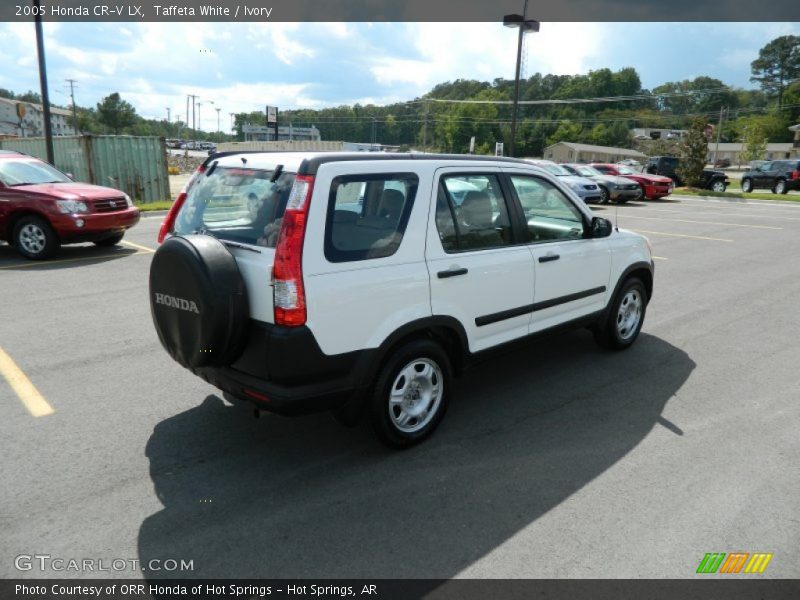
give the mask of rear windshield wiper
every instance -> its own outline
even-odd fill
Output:
[[[274,183],[279,178],[282,173],[283,169],[283,164],[278,164],[280,165],[277,165],[270,179],[270,183]]]
[[[262,251],[247,245],[223,239],[219,239],[220,242],[229,247],[233,247],[261,254]]]

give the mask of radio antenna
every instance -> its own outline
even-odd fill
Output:
[[[615,224],[615,228],[618,233],[619,229],[619,222],[618,217],[619,201],[615,202],[615,220],[614,218]]]

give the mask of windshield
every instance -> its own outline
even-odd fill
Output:
[[[636,171],[626,166],[619,166],[618,165],[617,170],[620,175],[635,175]]]
[[[285,208],[295,177],[293,173],[282,173],[272,182],[274,171],[223,167],[216,168],[212,166],[206,174],[199,175],[191,187],[186,200],[177,217],[174,232],[180,235],[195,233],[211,234],[219,239],[274,248],[276,244]]]
[[[6,186],[16,186],[49,183],[68,183],[72,181],[65,175],[51,166],[43,162],[36,160],[22,160],[2,159],[0,162],[0,179]]]
[[[568,170],[561,166],[556,164],[540,163],[539,165],[549,172],[555,175],[560,176],[568,176],[572,174]]]
[[[602,175],[602,173],[596,169],[592,167],[588,166],[582,166],[574,168],[580,176],[591,177]]]

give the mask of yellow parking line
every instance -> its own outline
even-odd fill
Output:
[[[702,224],[706,224],[722,226],[728,226],[752,228],[763,229],[780,230],[784,229],[782,227],[761,225],[728,223],[709,221],[703,221],[656,217],[648,217],[633,215],[626,215],[627,218],[655,220],[687,223]]]
[[[15,392],[32,416],[37,417],[46,416],[51,414],[55,411],[39,392],[29,379],[2,348],[0,348],[0,372]]]
[[[141,245],[126,240],[122,240],[120,243],[133,248],[149,253],[154,253],[155,251],[154,249]]]
[[[713,241],[728,242],[733,242],[733,240],[721,238],[702,236],[698,236],[683,234],[661,232],[635,229],[631,229],[631,231],[647,234],[686,238],[693,239]]]

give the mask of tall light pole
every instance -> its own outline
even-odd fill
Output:
[[[221,108],[217,107],[215,109],[217,113],[217,132],[219,135],[220,131],[220,118]]]
[[[40,0],[34,0],[33,4],[35,11],[35,27],[41,92],[46,151],[48,162],[53,165],[54,159],[54,155],[51,120],[51,114],[46,71],[44,44],[44,38],[42,26],[42,19],[41,15],[43,11],[40,5]]]
[[[539,32],[540,24],[537,20],[526,20],[528,0],[525,0],[522,15],[516,14],[505,15],[503,19],[504,26],[512,28],[519,27],[515,76],[515,81],[512,114],[510,148],[509,154],[513,157],[515,154],[515,146],[519,93],[522,47],[525,33],[530,32]]]

